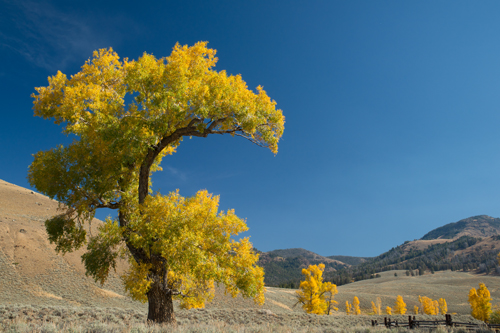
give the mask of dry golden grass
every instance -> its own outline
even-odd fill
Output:
[[[268,310],[210,310],[202,309],[186,311],[178,311],[177,316],[177,326],[146,325],[144,321],[145,312],[130,310],[89,307],[48,307],[26,306],[0,306],[0,332],[51,332],[86,332],[90,333],[119,332],[255,332],[371,332],[397,332],[398,330],[389,330],[382,327],[370,327],[370,320],[376,318],[379,322],[383,321],[383,316],[347,316],[343,315],[329,316],[308,315],[303,313],[287,313],[275,314]],[[394,316],[393,319],[403,323],[407,321],[407,316]],[[455,316],[455,320],[466,321],[471,320],[468,316]],[[436,332],[460,332],[460,330],[448,330],[441,328]],[[435,316],[419,316],[421,320],[435,319]]]

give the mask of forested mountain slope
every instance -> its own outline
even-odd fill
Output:
[[[299,248],[293,248],[295,249],[276,250],[268,252],[260,252],[259,265],[265,269],[265,283],[269,286],[274,286],[297,287],[296,282],[302,280],[302,268],[321,263],[325,264],[325,272],[332,272],[350,266],[343,262],[322,256],[310,251]]]

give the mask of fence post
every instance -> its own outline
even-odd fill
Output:
[[[413,324],[411,315],[410,317],[409,315],[408,320],[409,329],[413,329]]]
[[[450,326],[451,328],[452,324],[452,321],[451,314],[445,314],[446,324],[446,326]]]
[[[387,317],[384,317],[384,323],[385,327],[388,327],[387,321]]]

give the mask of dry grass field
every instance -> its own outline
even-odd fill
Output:
[[[439,272],[422,276],[408,277],[401,271],[382,272],[382,277],[341,286],[336,298],[339,302],[339,311],[330,316],[307,315],[299,306],[295,306],[294,289],[267,288],[265,305],[259,307],[250,300],[226,296],[223,289],[217,289],[215,299],[205,309],[193,310],[180,310],[176,305],[177,327],[145,326],[147,305],[134,301],[125,294],[119,275],[126,267],[126,263],[120,263],[117,273],[113,273],[108,282],[102,286],[85,276],[83,266],[80,260],[81,251],[63,256],[55,254],[53,245],[49,244],[43,223],[45,219],[57,213],[58,203],[42,195],[0,180],[0,332],[229,332],[364,332],[370,329],[371,319],[377,317],[368,315],[371,311],[370,302],[381,296],[384,307],[393,304],[398,294],[403,296],[410,310],[417,303],[418,295],[434,298],[445,297],[448,303],[449,312],[458,314],[455,320],[470,321],[467,297],[470,287],[477,287],[479,282],[485,282],[492,293],[494,303],[500,301],[500,278],[495,276],[484,276],[458,272]],[[359,297],[363,314],[359,316],[348,316],[343,313],[345,300],[351,301],[355,295]],[[93,233],[100,221],[94,220]],[[374,331],[386,331],[378,328]]]
[[[349,316],[338,314],[327,316],[310,315],[298,312],[286,313],[276,313],[263,309],[200,309],[177,312],[177,326],[146,325],[144,321],[146,311],[128,310],[113,308],[91,307],[54,307],[32,306],[0,306],[0,332],[85,332],[92,333],[119,332],[245,332],[394,332],[399,330],[389,330],[382,327],[370,327],[371,318],[383,322],[383,316],[369,316],[365,315]],[[480,323],[467,316],[456,315],[453,320]],[[402,323],[407,322],[407,316],[391,316],[391,319],[397,320]],[[436,320],[436,316],[417,316],[421,320]],[[462,332],[458,329],[449,330],[442,328],[441,332]]]

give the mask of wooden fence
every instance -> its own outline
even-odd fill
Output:
[[[388,328],[395,327],[406,327],[410,329],[419,328],[436,328],[437,326],[460,327],[464,328],[468,330],[475,330],[481,328],[487,328],[491,330],[500,331],[500,324],[487,324],[485,323],[481,324],[458,322],[453,322],[451,314],[445,314],[445,320],[416,320],[414,316],[408,316],[408,321],[404,322],[392,321],[390,318],[384,317],[384,323],[378,323],[377,320],[372,320],[372,326],[379,326],[383,325]]]

